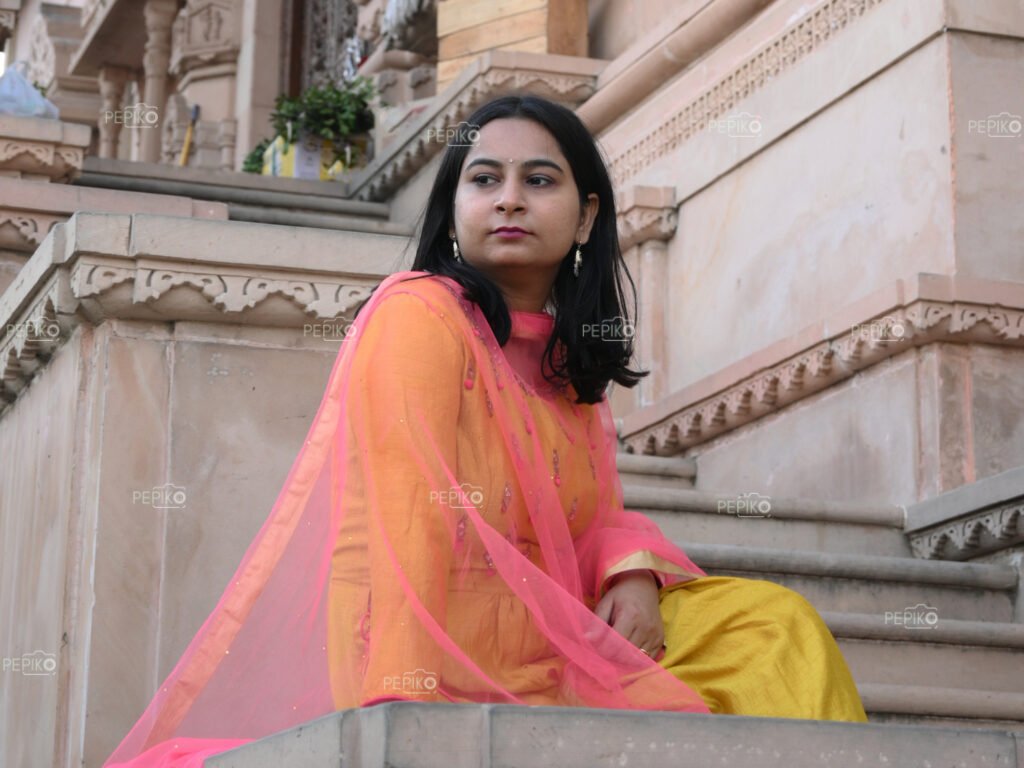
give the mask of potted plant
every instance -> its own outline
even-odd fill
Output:
[[[319,178],[331,178],[339,172],[367,162],[370,149],[369,131],[373,126],[373,114],[369,105],[375,94],[373,82],[365,77],[357,77],[339,87],[333,84],[308,88],[296,99],[282,94],[277,97],[271,120],[276,137],[265,150],[264,173]]]

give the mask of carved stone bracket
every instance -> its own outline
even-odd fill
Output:
[[[628,451],[642,454],[672,455],[767,415],[851,376],[859,371],[914,347],[937,342],[1001,344],[1024,347],[1024,309],[959,302],[920,300],[885,315],[869,318],[838,335],[742,380],[713,396],[684,407],[670,416],[624,436]]]
[[[672,188],[631,187],[616,203],[620,249],[624,252],[635,245],[652,240],[667,241],[673,237],[677,228],[678,216]]]
[[[464,70],[460,78],[465,84],[448,98],[439,98],[407,128],[405,132],[386,147],[362,174],[352,180],[351,188],[356,199],[367,201],[383,201],[421,170],[438,153],[444,149],[446,132],[468,117],[476,108],[488,100],[505,92],[528,92],[573,106],[580,104],[594,93],[600,62],[580,59],[578,72],[556,72],[539,65],[546,57],[538,57],[538,66],[532,67],[527,63],[531,55],[504,51],[490,51]]]
[[[1024,543],[1024,500],[1018,499],[993,508],[982,510],[952,522],[909,534],[909,542],[915,557],[937,560],[966,560],[988,553]]]

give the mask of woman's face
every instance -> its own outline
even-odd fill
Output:
[[[478,143],[467,152],[456,189],[454,219],[456,236],[462,257],[521,300],[531,303],[539,296],[542,307],[561,262],[577,242],[586,243],[598,209],[598,195],[590,193],[586,206],[580,206],[578,189],[569,165],[553,136],[535,121],[518,118],[504,118],[491,121],[480,129]],[[506,236],[497,231],[502,227],[522,229],[525,234]]]

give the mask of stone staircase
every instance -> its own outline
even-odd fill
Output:
[[[389,204],[357,201],[346,197],[346,186],[343,182],[327,183],[322,181],[267,177],[249,173],[216,171],[156,164],[86,157],[81,173],[72,183],[77,186],[169,195],[227,204],[229,220],[407,236],[412,236],[412,228],[389,220]]]
[[[907,510],[896,505],[861,505],[804,499],[779,499],[750,494],[741,496],[693,491],[695,468],[685,460],[619,454],[625,507],[646,513],[709,574],[770,580],[800,592],[818,609],[844,652],[872,722],[1005,729],[1024,733],[1024,640],[1018,568],[1011,564],[926,560],[913,557],[903,528]]]
[[[770,718],[583,709],[393,703],[336,713],[207,760],[208,768],[519,768],[680,767],[771,768],[903,766],[975,768],[1000,766],[1024,768],[1024,630],[1019,567],[1012,557],[1006,562],[951,562],[913,558],[904,529],[906,510],[900,506],[840,504],[826,501],[715,494],[693,490],[696,467],[692,460],[618,454],[625,506],[648,514],[708,573],[774,581],[800,592],[815,606],[836,638],[854,675],[870,720],[865,724]]]

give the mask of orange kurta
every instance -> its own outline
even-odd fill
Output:
[[[539,569],[547,569],[528,510],[534,494],[518,484],[509,443],[493,423],[494,400],[523,391],[547,462],[545,473],[556,486],[560,507],[544,513],[563,515],[574,538],[591,524],[600,500],[593,453],[582,448],[606,439],[597,405],[575,404],[571,386],[563,395],[549,389],[540,373],[540,357],[551,328],[551,316],[514,311],[512,337],[502,351],[515,373],[502,389],[484,390],[473,367],[479,364],[457,320],[460,309],[438,282],[419,280],[412,291],[383,298],[372,321],[361,329],[360,347],[353,361],[350,406],[375,426],[346,471],[348,500],[364,498],[363,508],[390,510],[374,523],[351,502],[336,541],[329,589],[328,652],[336,708],[342,709],[389,698],[411,698],[422,701],[486,701],[495,684],[529,704],[562,704],[558,683],[564,662],[535,624],[530,611],[497,574],[486,550],[466,515],[440,516],[437,504],[470,505]],[[601,581],[626,568],[651,568],[665,581],[677,580],[660,591],[668,648],[661,665],[699,692],[713,712],[861,720],[866,718],[842,656],[814,609],[795,592],[754,580],[702,576],[641,551],[602,566]],[[409,439],[423,413],[429,414],[433,449],[453,468],[462,496],[438,500],[439,471],[410,454]],[[442,629],[469,659],[452,659],[434,641],[431,625]],[[396,578],[396,564],[422,605],[413,606]],[[787,675],[786,683],[763,687],[763,675]],[[587,594],[584,599],[591,610],[599,595]],[[378,640],[369,643],[371,627]]]

